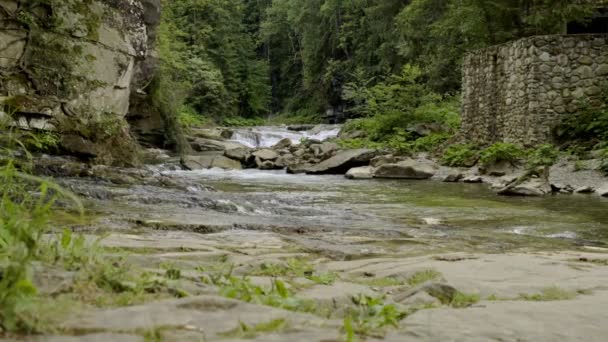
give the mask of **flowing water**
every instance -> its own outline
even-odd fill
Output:
[[[579,248],[608,248],[608,200],[589,195],[563,195],[540,198],[499,197],[482,185],[472,184],[451,184],[432,181],[374,180],[352,181],[339,176],[288,175],[282,171],[243,170],[239,171],[205,170],[201,171],[165,171],[163,175],[184,184],[179,188],[161,188],[153,186],[111,186],[82,181],[76,186],[90,193],[102,193],[92,204],[105,219],[100,222],[105,228],[133,229],[133,223],[162,230],[193,231],[202,233],[232,231],[272,231],[307,239],[304,244],[314,248],[333,249],[342,253],[358,254],[362,251],[377,254],[387,251],[411,254],[445,251],[472,251],[495,252],[533,250],[553,250]],[[370,244],[378,247],[370,250]]]
[[[341,125],[319,125],[309,130],[301,131],[294,131],[290,130],[286,127],[281,127],[263,126],[248,128],[234,130],[231,140],[242,144],[251,148],[266,148],[274,145],[285,138],[289,138],[295,145],[299,144],[303,139],[307,139],[323,141],[332,138],[337,137],[341,129]]]

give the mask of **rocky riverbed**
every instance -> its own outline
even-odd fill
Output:
[[[110,261],[119,258],[131,266],[129,273],[146,276],[146,293],[129,290],[133,285],[121,281],[115,294],[81,287],[76,271],[39,267],[35,276],[38,289],[53,300],[52,327],[46,334],[25,340],[44,341],[342,341],[352,338],[371,341],[605,341],[608,298],[608,198],[581,194],[533,197],[499,196],[483,182],[497,182],[502,176],[478,176],[474,169],[460,170],[439,167],[423,156],[384,163],[392,157],[372,151],[333,151],[304,173],[290,174],[275,167],[262,170],[244,167],[183,169],[179,158],[160,151],[149,151],[148,159],[156,163],[135,169],[88,166],[67,158],[44,157],[37,162],[37,173],[55,176],[59,184],[82,197],[88,212],[86,221],[69,227],[92,244],[98,240],[97,252]],[[346,152],[349,166],[394,172],[414,172],[415,177],[343,177],[351,168],[330,165],[327,161]],[[290,140],[290,154],[320,152],[331,143]],[[281,155],[281,149],[247,149],[246,160],[257,162],[263,150]],[[232,149],[199,152],[195,156],[226,157]],[[229,133],[226,138],[203,138],[223,144],[238,144]]]

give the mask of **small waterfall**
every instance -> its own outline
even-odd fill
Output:
[[[241,129],[235,129],[233,134],[231,140],[242,144],[251,148],[266,148],[271,147],[283,139],[287,138],[291,140],[294,145],[300,144],[302,139],[312,139],[322,141],[337,137],[342,126],[336,125],[319,125],[307,131],[295,132],[297,131],[291,131],[284,127],[276,127],[264,126]]]

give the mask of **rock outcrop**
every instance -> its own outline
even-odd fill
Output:
[[[55,131],[61,134],[75,134],[96,144],[111,143],[100,131],[100,127],[115,130],[106,135],[129,134],[125,118],[130,114],[131,100],[134,95],[145,97],[145,87],[153,76],[156,58],[151,47],[155,38],[155,29],[160,19],[160,0],[90,0],[40,1],[2,0],[0,11],[0,70],[4,76],[0,86],[0,115],[10,113],[16,119],[14,124],[26,129],[39,129]]]
[[[293,173],[322,174],[344,174],[349,170],[355,167],[365,166],[369,164],[370,160],[376,156],[376,151],[369,149],[356,149],[352,150],[347,150],[336,153],[334,156],[315,165],[304,165],[300,164],[288,166],[288,172]]]

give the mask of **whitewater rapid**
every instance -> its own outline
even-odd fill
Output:
[[[235,129],[231,138],[231,141],[237,142],[251,148],[265,148],[272,147],[280,141],[286,138],[290,139],[293,145],[298,145],[304,139],[323,141],[337,137],[341,129],[341,125],[319,125],[307,131],[294,131],[290,130],[286,127],[263,126],[247,128]]]

